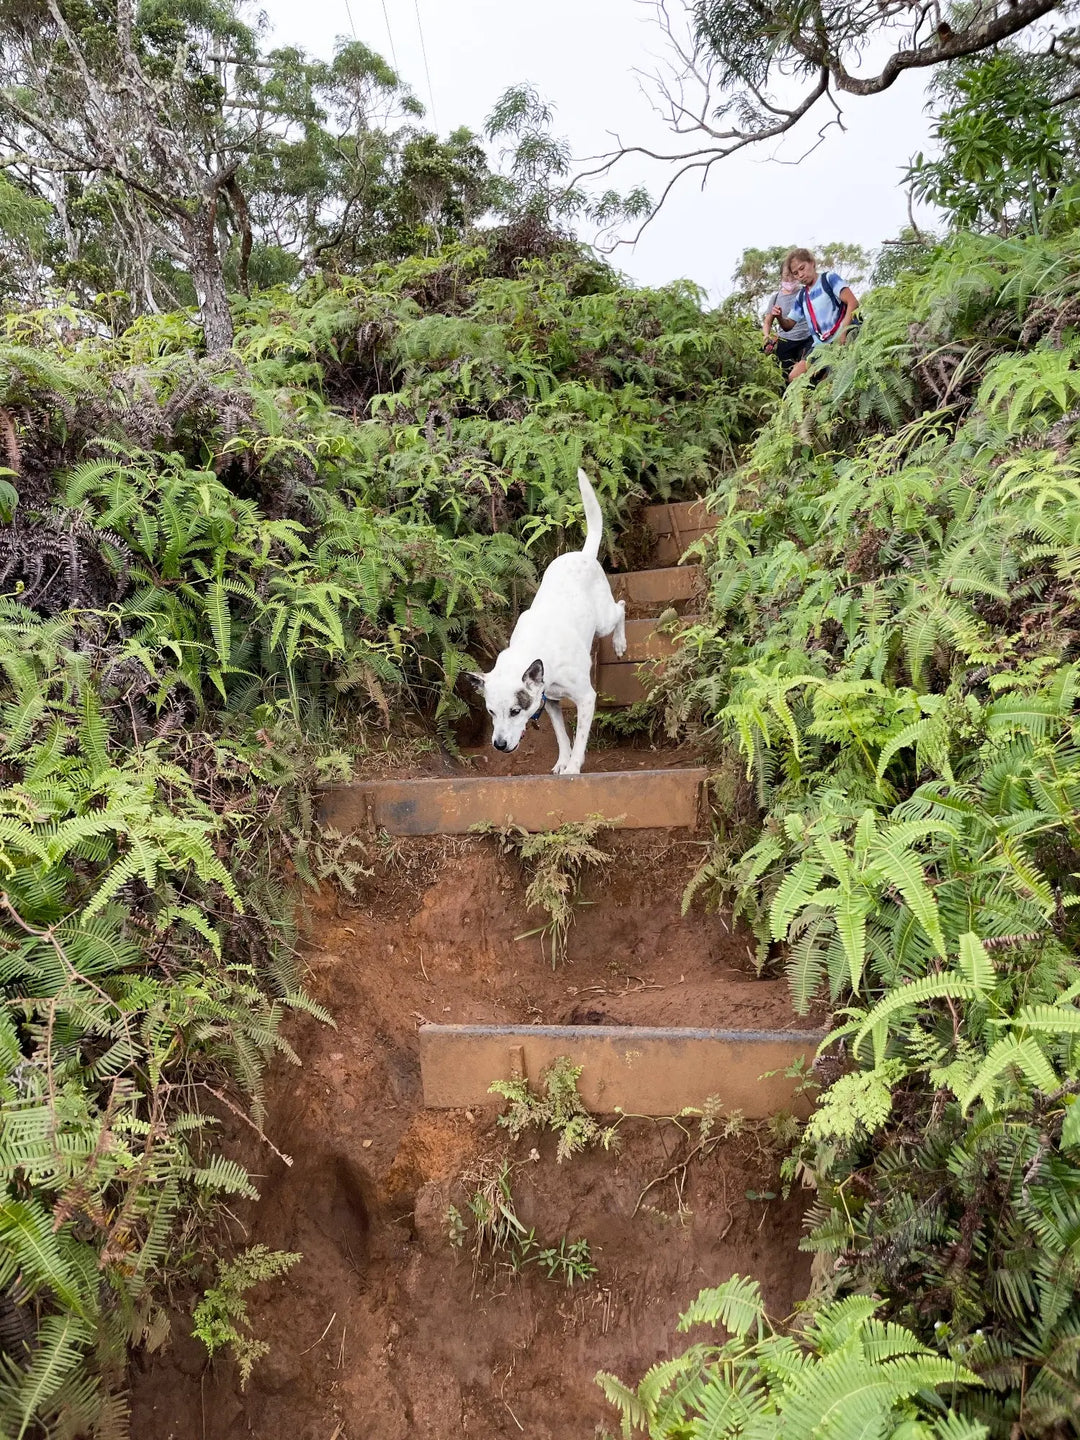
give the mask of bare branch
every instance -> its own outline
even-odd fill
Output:
[[[617,135],[614,149],[586,160],[565,191],[570,194],[584,181],[608,175],[617,164],[633,156],[675,168],[653,208],[634,235],[607,248],[636,243],[675,187],[688,174],[699,173],[703,185],[715,164],[750,146],[779,140],[799,126],[821,101],[832,105],[835,114],[819,128],[814,150],[832,125],[844,126],[837,95],[869,96],[889,89],[906,71],[927,68],[979,53],[1016,35],[1060,7],[1060,0],[974,0],[955,31],[943,17],[939,0],[877,0],[876,5],[852,6],[846,28],[814,2],[791,13],[768,0],[748,0],[741,7],[744,24],[760,30],[761,63],[753,59],[753,35],[747,31],[730,51],[732,12],[721,0],[680,0],[681,15],[673,15],[674,0],[640,0],[648,6],[665,43],[664,66],[641,78],[651,89],[653,107],[675,136],[698,136],[698,146],[665,151],[645,145],[625,145]],[[899,42],[877,73],[862,76],[849,68],[871,35],[900,29]],[[788,103],[783,92],[802,83],[802,98]],[[709,16],[715,17],[715,36],[709,36]],[[1080,98],[1080,86],[1067,97]]]
[[[797,108],[783,114],[771,124],[750,132],[734,129],[726,132],[708,131],[718,143],[685,153],[666,154],[644,146],[624,146],[616,139],[619,146],[617,150],[599,158],[602,162],[598,167],[578,173],[568,191],[583,180],[608,174],[615,164],[631,154],[677,165],[677,169],[665,185],[651,211],[632,237],[617,240],[607,247],[609,251],[626,244],[635,244],[656,217],[674,188],[687,175],[700,170],[703,187],[713,166],[738,151],[771,138],[779,138],[794,127],[817,103],[828,90],[828,72],[822,71],[816,84]]]

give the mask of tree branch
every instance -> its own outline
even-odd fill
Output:
[[[312,250],[312,258],[316,259],[328,250],[332,250],[344,239],[347,232],[348,221],[353,207],[363,194],[367,186],[369,177],[366,165],[360,160],[361,180],[347,199],[337,228],[329,238],[315,245]]]
[[[1059,0],[1018,0],[986,25],[973,25],[955,32],[942,24],[935,33],[936,41],[929,46],[899,50],[890,57],[878,75],[867,78],[854,77],[847,71],[838,57],[833,57],[829,66],[833,82],[840,91],[860,96],[880,93],[892,86],[902,73],[911,69],[925,68],[972,55],[1010,38],[1059,7]]]
[[[154,188],[107,153],[81,154],[61,136],[45,117],[28,110],[7,92],[3,96],[3,103],[28,129],[45,140],[55,153],[26,152],[25,161],[48,173],[80,172],[109,174],[142,195],[163,211],[177,218],[186,217],[187,212],[179,202]]]
[[[608,249],[612,250],[624,244],[635,244],[660,211],[674,187],[689,173],[700,170],[703,187],[714,164],[747,147],[772,138],[778,138],[790,130],[806,115],[828,90],[828,71],[821,71],[817,82],[798,107],[782,114],[775,122],[752,131],[732,130],[723,133],[703,126],[718,143],[682,153],[666,154],[644,146],[623,146],[620,141],[619,149],[599,158],[602,163],[593,169],[580,172],[563,194],[569,194],[582,180],[607,175],[614,165],[629,155],[637,155],[679,166],[663,189],[659,198],[632,238],[615,240]]]
[[[682,177],[699,171],[704,185],[713,165],[745,148],[781,138],[798,126],[822,99],[828,98],[837,113],[819,130],[818,144],[829,126],[843,122],[834,92],[864,97],[888,90],[906,71],[929,68],[978,53],[1006,41],[1061,6],[1058,0],[976,0],[966,12],[967,23],[954,31],[942,17],[938,0],[879,0],[875,9],[851,10],[846,30],[832,14],[827,19],[818,3],[801,10],[795,23],[779,4],[743,0],[743,19],[760,33],[761,65],[752,62],[753,34],[741,34],[729,60],[724,53],[730,34],[731,16],[723,0],[682,0],[682,22],[673,19],[670,0],[642,0],[652,11],[671,57],[666,68],[646,77],[660,99],[653,106],[676,135],[698,134],[706,144],[665,153],[645,145],[626,145],[615,135],[616,149],[590,158],[600,163],[578,172],[562,194],[568,195],[583,181],[607,175],[621,160],[634,156],[677,168],[634,237],[616,241],[613,246],[636,243]],[[857,55],[870,36],[904,21],[904,41],[873,76],[851,73],[840,50]],[[788,86],[792,61],[800,71],[812,71],[812,83],[798,104],[786,105],[769,93],[776,81]],[[715,40],[709,42],[709,17],[715,17]],[[716,123],[723,117],[733,117],[728,129]],[[925,41],[919,39],[930,23],[935,26]],[[1080,98],[1080,85],[1069,97]]]

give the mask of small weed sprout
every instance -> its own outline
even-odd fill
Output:
[[[363,863],[367,858],[367,846],[364,837],[358,833],[343,835],[330,826],[305,834],[298,828],[288,832],[292,841],[291,856],[297,875],[314,889],[329,881],[339,885],[353,898],[357,893],[357,883],[361,878],[373,876],[374,871]]]
[[[564,1280],[568,1288],[577,1283],[583,1283],[594,1276],[597,1268],[592,1261],[588,1241],[582,1238],[570,1242],[565,1236],[560,1239],[557,1246],[540,1247],[535,1238],[535,1232],[531,1230],[521,1244],[523,1263],[534,1262],[539,1266],[547,1278]]]
[[[193,1312],[193,1335],[202,1341],[211,1357],[222,1347],[229,1347],[239,1370],[242,1391],[246,1388],[255,1363],[269,1351],[269,1345],[251,1335],[245,1292],[261,1282],[280,1277],[303,1257],[298,1253],[273,1251],[264,1245],[254,1245],[230,1261],[219,1260],[217,1284],[207,1289]]]
[[[550,917],[546,925],[516,938],[523,939],[536,934],[549,937],[553,969],[566,958],[567,936],[580,900],[581,881],[586,867],[602,868],[610,862],[611,855],[592,844],[601,829],[617,824],[622,817],[612,820],[596,814],[582,821],[565,824],[552,831],[531,834],[516,826],[497,831],[505,848],[516,850],[530,880],[524,897],[529,909],[544,909]]]
[[[488,1088],[510,1102],[508,1110],[499,1116],[498,1122],[516,1139],[530,1127],[552,1130],[559,1136],[556,1153],[558,1162],[599,1142],[607,1150],[616,1143],[617,1131],[615,1126],[601,1127],[582,1102],[577,1086],[582,1070],[567,1057],[558,1057],[542,1075],[542,1094],[533,1090],[526,1078],[495,1082]]]
[[[529,1265],[536,1265],[547,1279],[564,1280],[568,1288],[595,1276],[596,1266],[592,1261],[588,1241],[583,1238],[571,1240],[564,1236],[555,1244],[544,1245],[537,1237],[535,1228],[527,1228],[517,1215],[510,1180],[516,1166],[504,1160],[497,1167],[482,1166],[478,1174],[464,1181],[475,1186],[466,1201],[467,1220],[456,1205],[449,1205],[447,1215],[447,1229],[450,1242],[455,1249],[464,1250],[471,1237],[474,1282],[486,1260],[505,1263],[514,1274],[519,1274]]]
[[[449,1242],[456,1249],[463,1249],[468,1233],[466,1225],[460,1211],[456,1205],[450,1204],[448,1208],[446,1220]]]

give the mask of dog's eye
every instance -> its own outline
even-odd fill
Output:
[[[521,713],[520,707],[512,707],[509,712],[510,717],[514,717]]]

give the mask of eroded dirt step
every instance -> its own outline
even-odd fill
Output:
[[[661,609],[699,599],[704,595],[705,583],[703,569],[697,565],[677,566],[615,574],[610,577],[614,599],[626,600],[628,607],[657,607]]]
[[[564,1055],[581,1068],[578,1091],[589,1110],[602,1114],[617,1112],[656,1117],[679,1115],[686,1107],[702,1108],[711,1096],[719,1100],[724,1114],[738,1112],[748,1119],[762,1119],[784,1110],[799,1109],[798,1082],[784,1073],[798,1061],[810,1064],[825,1031],[767,1031],[615,1026],[502,1026],[426,1024],[418,1030],[424,1103],[435,1110],[492,1105],[491,1085],[496,1080],[540,1079],[543,1071]]]
[[[488,1110],[434,1110],[423,1107],[417,1024],[701,1026],[788,1031],[821,1023],[793,1015],[784,977],[756,978],[752,937],[724,915],[681,911],[681,896],[702,859],[701,834],[628,829],[598,836],[609,862],[586,875],[564,962],[553,968],[516,854],[484,836],[434,836],[374,844],[354,895],[326,887],[312,898],[305,947],[312,995],[334,1012],[336,1029],[296,1015],[288,1034],[304,1065],[275,1064],[267,1080],[267,1133],[294,1161],[285,1165],[237,1121],[237,1157],[250,1165],[263,1199],[256,1205],[239,1204],[231,1239],[304,1254],[282,1282],[250,1292],[251,1323],[272,1347],[242,1392],[233,1367],[218,1360],[209,1369],[187,1313],[177,1316],[170,1347],[153,1353],[135,1376],[132,1433],[141,1440],[440,1440],[461,1434],[475,1440],[567,1440],[618,1428],[593,1378],[598,1368],[634,1378],[674,1350],[676,1317],[699,1290],[738,1273],[760,1279],[771,1314],[789,1314],[810,1287],[810,1257],[799,1250],[807,1192],[782,1198],[777,1169],[787,1143],[773,1144],[763,1126],[717,1127],[715,1147],[678,1166],[698,1144],[701,1130],[657,1120],[622,1120],[615,1149],[597,1147],[557,1164],[554,1137],[530,1131],[513,1144]],[[517,1215],[546,1242],[584,1237],[599,1273],[571,1290],[532,1271],[481,1277],[448,1239],[448,1206],[466,1213],[478,1168],[510,1162]],[[493,760],[535,768],[554,759],[551,732],[530,731],[530,750]],[[612,752],[620,767],[672,757],[624,748]]]
[[[320,822],[344,834],[379,828],[392,835],[465,834],[479,826],[519,826],[534,833],[600,815],[619,828],[695,828],[700,818],[703,788],[709,774],[704,768],[595,772],[576,776],[530,775],[378,780],[334,789],[323,795]]]
[[[689,546],[716,528],[717,520],[706,508],[704,499],[692,501],[648,506],[644,512],[644,520],[655,536],[654,558],[659,565],[676,565]]]

